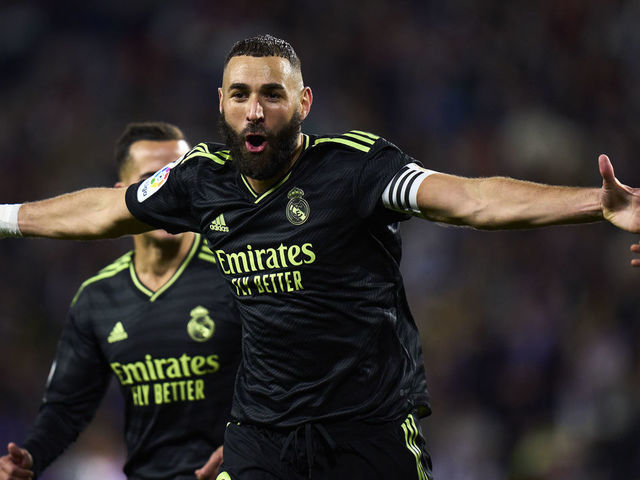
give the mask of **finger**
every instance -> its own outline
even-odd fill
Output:
[[[605,182],[613,182],[615,178],[613,167],[610,160],[608,156],[604,154],[601,154],[598,159],[600,173],[602,177]]]
[[[640,267],[640,259],[632,259],[631,262],[631,266],[634,267]]]
[[[7,449],[10,456],[13,461],[18,464],[22,464],[21,463],[25,456],[24,451],[14,443],[11,441],[8,445]]]

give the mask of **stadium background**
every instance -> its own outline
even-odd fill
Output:
[[[272,0],[267,2],[41,1],[0,3],[0,201],[13,202],[38,199],[88,186],[106,186],[114,184],[113,143],[127,121],[166,120],[182,127],[192,142],[217,139],[217,93],[224,56],[235,40],[265,31],[289,40],[302,58],[305,83],[313,87],[315,103],[303,131],[314,133],[340,132],[355,128],[381,134],[433,169],[469,176],[501,174],[549,183],[598,186],[597,154],[607,152],[621,180],[640,187],[640,166],[635,158],[640,148],[640,3],[610,0],[512,1],[489,0],[325,2]],[[435,413],[423,423],[437,478],[443,480],[508,479],[527,480],[640,478],[640,381],[637,273],[630,268],[628,246],[638,238],[603,224],[519,232],[477,232],[413,220],[403,225],[405,249],[403,266],[410,300],[421,334]],[[64,242],[33,240],[2,240],[0,260],[0,445],[21,440],[35,415],[67,306],[81,282],[131,245],[127,238],[114,242]],[[121,433],[120,399],[113,388],[87,434],[43,479],[120,479]]]

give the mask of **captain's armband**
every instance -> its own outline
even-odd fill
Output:
[[[394,176],[386,187],[382,195],[382,201],[386,208],[393,210],[419,215],[421,213],[417,201],[417,194],[421,183],[430,175],[438,172],[420,167],[415,163],[411,163],[406,165]]]

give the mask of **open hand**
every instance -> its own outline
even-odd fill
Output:
[[[600,173],[603,180],[601,199],[602,212],[605,219],[620,228],[635,233],[640,233],[640,190],[636,188],[632,188],[621,183],[615,176],[612,164],[607,155],[600,155],[598,160]]]

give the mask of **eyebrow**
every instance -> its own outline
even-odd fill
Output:
[[[285,90],[285,86],[279,83],[274,82],[272,83],[268,83],[260,86],[260,91],[279,90]],[[228,90],[235,90],[233,89],[242,90],[248,90],[250,86],[244,83],[236,82],[238,83],[233,83],[229,86]]]

